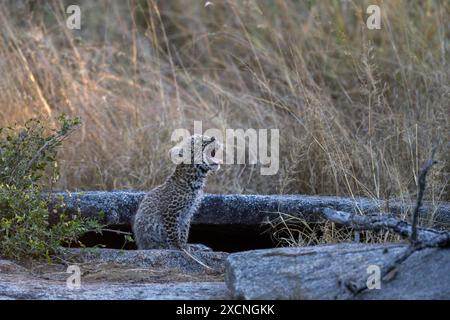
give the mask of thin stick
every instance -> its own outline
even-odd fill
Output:
[[[192,259],[207,269],[214,271],[218,271],[216,270],[202,262],[195,257],[191,254],[186,249],[182,249],[182,251]]]
[[[426,186],[426,177],[428,173],[432,166],[436,163],[435,158],[434,160],[437,145],[435,145],[432,150],[432,154],[430,159],[426,162],[421,170],[418,181],[418,187],[419,189],[417,197],[417,201],[413,215],[412,227],[411,240],[412,244],[417,242],[417,228],[419,211],[422,205],[422,201],[424,193]]]
[[[133,233],[132,232],[128,232],[124,231],[111,229],[105,228],[104,228],[99,231],[101,232],[109,232],[118,234],[129,235],[133,235]]]

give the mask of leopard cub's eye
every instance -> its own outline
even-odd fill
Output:
[[[211,156],[214,157],[215,157],[216,151],[214,148],[211,152]]]

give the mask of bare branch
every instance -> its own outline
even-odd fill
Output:
[[[355,215],[346,212],[333,210],[329,208],[323,210],[324,217],[333,222],[352,227],[358,230],[389,230],[405,237],[411,238],[413,230],[413,226],[406,222],[391,216],[385,215],[371,215],[367,216]],[[388,276],[396,270],[401,263],[414,253],[425,248],[432,247],[446,247],[450,246],[450,232],[424,228],[417,228],[415,229],[418,240],[410,245],[405,251],[400,254],[391,262],[385,265],[381,271],[381,279],[388,282],[392,277]],[[352,281],[345,282],[346,287],[352,294],[356,295],[367,289],[366,283],[359,285]]]
[[[413,231],[412,225],[407,222],[386,214],[360,215],[353,215],[350,213],[341,211],[337,211],[329,208],[325,208],[322,213],[326,219],[339,224],[351,227],[357,230],[372,230],[377,231],[388,230],[398,234],[404,237],[410,238]],[[416,232],[418,237],[418,241],[428,244],[430,246],[446,246],[450,245],[450,232],[437,230],[429,228],[416,228]]]
[[[419,175],[418,184],[419,191],[418,191],[416,207],[415,207],[413,215],[412,230],[411,239],[412,244],[417,242],[417,228],[419,211],[422,204],[423,197],[426,186],[426,177],[428,173],[431,168],[436,162],[434,158],[437,147],[437,144],[433,148],[431,158],[424,165]]]
[[[409,257],[414,253],[418,251],[427,247],[429,247],[423,244],[418,244],[416,245],[410,245],[400,254],[393,260],[389,263],[384,266],[381,271],[381,280],[385,281],[385,282],[389,281],[394,278],[397,269],[400,265],[402,263]],[[353,294],[356,295],[366,290],[368,286],[364,283],[359,285],[352,281],[349,281],[345,283],[346,288]]]
[[[62,141],[73,133],[79,126],[74,126],[67,131],[65,132],[61,132],[57,134],[48,141],[40,148],[29,162],[26,167],[25,172],[26,172],[32,167],[45,151],[49,149],[52,146]]]
[[[322,212],[326,219],[340,224],[352,227],[358,230],[389,230],[410,239],[411,243],[405,251],[400,254],[392,261],[384,266],[381,272],[382,280],[388,281],[392,278],[392,272],[396,272],[398,266],[414,253],[425,248],[432,247],[446,247],[450,246],[450,232],[417,227],[419,211],[421,207],[426,184],[426,177],[430,169],[436,162],[434,159],[436,148],[434,146],[431,159],[426,162],[421,170],[419,177],[418,184],[419,192],[418,190],[417,202],[414,211],[412,224],[407,223],[406,221],[400,220],[390,215],[376,214],[370,215],[356,215],[351,213],[325,208]],[[356,295],[367,289],[367,285],[358,285],[351,281],[347,281],[345,285],[349,291]]]

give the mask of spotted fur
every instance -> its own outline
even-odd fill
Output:
[[[138,249],[154,249],[158,248],[173,249],[189,249],[187,243],[192,216],[197,210],[201,201],[206,178],[209,172],[218,170],[220,166],[219,162],[215,157],[215,152],[220,148],[220,144],[213,138],[199,135],[194,135],[172,149],[172,152],[181,157],[185,151],[186,143],[191,145],[191,163],[181,163],[177,165],[172,175],[161,185],[150,191],[143,199],[134,218],[133,229]],[[199,164],[193,163],[195,159],[200,159]]]

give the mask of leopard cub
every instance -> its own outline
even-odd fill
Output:
[[[201,135],[194,135],[184,140],[180,144],[171,149],[172,154],[179,163],[170,177],[161,185],[148,192],[143,199],[134,218],[133,225],[133,230],[138,249],[178,249],[182,250],[196,248],[202,248],[195,245],[188,245],[187,243],[192,216],[197,211],[203,195],[203,188],[209,171],[217,171],[220,167],[221,161],[216,158],[216,153],[221,147],[220,143],[213,137]]]

